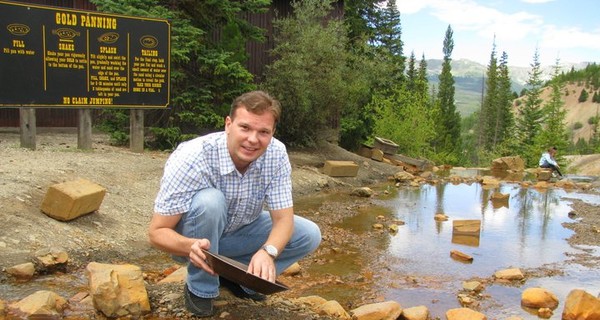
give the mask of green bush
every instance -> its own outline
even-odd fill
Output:
[[[584,125],[580,122],[575,122],[573,126],[573,130],[578,130],[582,128],[583,126]]]

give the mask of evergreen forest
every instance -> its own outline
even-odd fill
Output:
[[[146,143],[146,147],[167,150],[175,148],[178,143],[205,133],[222,129],[231,101],[241,93],[256,89],[266,90],[281,101],[283,112],[275,136],[291,148],[316,146],[326,133],[335,132],[339,145],[354,152],[363,144],[371,145],[375,137],[384,137],[399,145],[399,153],[412,157],[429,159],[435,163],[466,166],[488,165],[493,158],[520,155],[528,166],[536,166],[541,153],[551,145],[566,151],[558,154],[593,153],[600,152],[600,134],[595,133],[589,140],[571,142],[570,129],[565,122],[564,88],[567,83],[577,83],[584,87],[578,100],[600,102],[600,71],[595,63],[584,69],[563,71],[557,59],[552,80],[543,81],[538,51],[533,52],[526,88],[521,93],[511,92],[509,52],[498,53],[492,43],[480,109],[464,118],[456,109],[455,84],[452,69],[452,53],[455,46],[451,24],[444,30],[430,30],[439,33],[439,48],[443,55],[442,68],[435,85],[429,83],[425,53],[404,52],[401,15],[396,6],[396,0],[344,0],[344,18],[332,18],[333,0],[294,0],[292,13],[285,16],[277,15],[273,22],[275,47],[270,53],[274,59],[259,80],[246,69],[248,55],[244,45],[249,41],[265,41],[265,31],[247,22],[244,14],[266,12],[271,4],[269,0],[214,1],[194,0],[171,1],[159,0],[91,0],[100,11],[146,17],[165,18],[171,20],[171,107],[160,116],[160,125],[149,128],[152,136]],[[108,131],[116,143],[128,143],[128,110],[105,110],[102,115],[101,128]],[[551,90],[548,98],[542,99],[543,90]]]

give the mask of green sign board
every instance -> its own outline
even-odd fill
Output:
[[[169,106],[170,92],[170,25],[167,20],[124,16],[96,12],[10,2],[0,0],[0,107],[13,107],[110,108],[165,108]]]

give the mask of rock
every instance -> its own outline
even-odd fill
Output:
[[[438,213],[434,215],[434,220],[437,221],[446,221],[448,220],[448,216],[444,214],[440,213]]]
[[[371,154],[371,159],[377,161],[382,162],[384,158],[384,152],[379,149],[375,148],[373,148]]]
[[[463,289],[469,291],[474,292],[478,292],[482,290],[483,288],[483,286],[481,282],[477,281],[464,281],[462,284]]]
[[[453,234],[464,235],[479,235],[481,228],[481,220],[453,220],[453,228],[452,230]]]
[[[525,163],[523,159],[518,156],[509,156],[505,157],[498,158],[493,160],[491,164],[491,170],[502,171],[523,171],[525,168]]]
[[[425,306],[417,306],[415,307],[407,308],[402,311],[401,319],[410,320],[428,320],[429,318],[429,311],[427,307]]]
[[[538,317],[541,318],[548,319],[552,317],[553,313],[553,311],[549,308],[539,308],[537,312]]]
[[[187,267],[180,267],[178,269],[158,282],[162,284],[167,283],[183,283],[187,277]]]
[[[526,289],[522,294],[521,305],[526,307],[538,309],[541,308],[547,308],[554,309],[558,306],[559,302],[558,298],[552,293],[545,289],[535,287]]]
[[[106,193],[106,189],[99,185],[84,179],[75,180],[57,184],[50,186],[41,204],[41,211],[52,218],[63,221],[68,221],[76,218],[82,215],[90,213],[98,210]]]
[[[359,167],[357,164],[352,161],[335,161],[329,160],[325,162],[323,169],[324,174],[333,177],[356,177],[358,173]]]
[[[8,306],[8,308],[10,313],[17,315],[24,319],[57,319],[62,318],[62,313],[67,305],[67,300],[52,291],[41,290],[43,291],[38,291],[15,303]]]
[[[92,262],[86,266],[86,273],[89,279],[90,291],[95,307],[108,317],[119,317],[126,316],[139,317],[151,311],[148,294],[145,288],[143,276],[140,268],[133,265],[115,265]]]
[[[487,317],[483,314],[468,308],[454,308],[456,309],[451,309],[446,312],[446,316],[447,320],[487,320]]]
[[[325,315],[335,317],[339,319],[346,320],[350,320],[351,318],[350,316],[338,302],[334,300],[330,300],[318,307],[318,313],[321,315]]]
[[[500,181],[493,177],[489,176],[484,176],[483,178],[482,176],[481,184],[485,186],[489,186],[493,187],[498,186],[500,185]]]
[[[508,269],[500,270],[496,272],[495,272],[494,276],[496,279],[509,280],[520,280],[524,279],[524,276],[522,272],[519,268],[512,268]]]
[[[467,261],[473,261],[473,257],[465,253],[461,252],[457,250],[451,250],[450,255],[453,258],[458,260]]]
[[[398,318],[403,311],[401,306],[398,302],[392,301],[386,301],[386,302],[363,305],[355,309],[351,310],[352,318],[354,320],[394,320]]]
[[[579,289],[575,289],[570,292],[566,298],[564,308],[562,314],[562,319],[567,320],[576,320],[583,319],[587,320],[592,319],[600,319],[600,299],[595,297],[583,290]]]
[[[13,266],[6,269],[6,272],[19,280],[29,280],[34,277],[35,271],[35,266],[33,263],[29,262]]]
[[[394,224],[390,224],[388,228],[389,232],[394,233],[398,232],[399,228],[398,229],[398,225]]]
[[[416,179],[415,178],[415,176],[408,172],[404,171],[399,171],[394,174],[394,180],[398,182],[408,181]]]
[[[356,188],[352,190],[351,195],[356,196],[363,197],[367,198],[372,196],[374,193],[374,192],[371,188],[367,187],[359,187],[361,188]]]
[[[301,266],[296,262],[290,266],[285,270],[283,271],[281,275],[286,276],[292,276],[299,275],[301,272]]]
[[[35,253],[35,259],[39,266],[38,267],[44,272],[53,272],[58,270],[61,271],[65,270],[69,259],[68,253],[61,249],[57,248],[46,250],[41,250]]]
[[[308,305],[314,309],[316,309],[327,302],[327,300],[319,296],[315,295],[311,296],[302,297],[295,299],[296,302],[302,304]]]

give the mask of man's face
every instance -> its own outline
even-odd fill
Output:
[[[236,109],[233,119],[227,115],[225,122],[225,128],[227,135],[227,144],[230,155],[238,171],[244,173],[249,164],[261,156],[266,150],[273,136],[275,128],[275,119],[272,113],[266,112],[259,114],[255,114],[248,111],[242,106]]]

